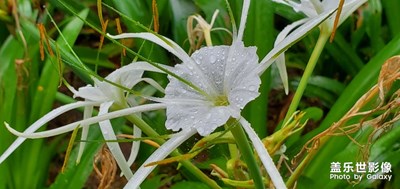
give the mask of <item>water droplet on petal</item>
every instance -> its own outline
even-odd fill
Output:
[[[256,90],[256,86],[252,85],[250,86],[249,87],[250,92],[251,91],[255,91]]]
[[[210,58],[210,63],[213,64],[216,62],[216,58],[213,54]]]

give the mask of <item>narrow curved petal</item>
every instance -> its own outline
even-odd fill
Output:
[[[93,106],[87,106],[84,108],[84,112],[83,119],[87,119],[91,117],[93,112]],[[76,163],[79,163],[83,153],[86,143],[87,142],[80,142],[79,147]],[[85,141],[87,138],[89,130],[89,125],[82,125],[81,140],[81,141]]]
[[[133,175],[132,170],[131,172],[130,167],[125,159],[125,158],[119,145],[117,142],[106,142],[107,145],[109,149],[121,170],[122,174],[129,180]],[[99,124],[103,137],[106,140],[117,140],[117,138],[111,124],[110,120],[103,120],[105,121],[100,121]],[[107,102],[102,104],[101,103],[99,110],[99,116],[106,114],[107,114],[109,109],[113,103],[114,102]]]
[[[286,186],[284,182],[282,177],[276,167],[272,159],[266,149],[264,145],[248,122],[243,118],[242,117],[239,121],[243,127],[251,141],[252,141],[253,145],[261,160],[270,177],[272,182],[277,189],[286,189]]]
[[[279,55],[275,62],[279,72],[282,82],[285,92],[286,96],[289,92],[289,90],[288,77],[286,68],[285,59],[285,54],[283,53],[280,55]]]
[[[301,39],[306,35],[314,28],[318,26],[333,14],[336,10],[331,10],[321,14],[320,16],[310,19],[290,34],[283,40],[274,47],[261,61],[259,66],[258,71],[261,74],[274,62],[279,55],[280,54],[285,51],[294,44]]]
[[[127,163],[131,166],[134,162],[135,161],[139,151],[140,147],[140,141],[133,141],[132,143],[131,150]],[[134,138],[140,138],[142,135],[142,130],[138,127],[135,125],[133,125],[133,133],[132,133]],[[135,106],[139,106],[139,103],[135,100],[134,96],[133,98],[129,98],[129,96],[127,100],[129,105],[133,107]],[[138,116],[140,119],[141,117],[141,113],[137,113],[136,116]]]
[[[136,159],[140,148],[140,141],[134,141],[133,143],[132,141],[132,146],[130,155],[127,162],[129,164],[127,165],[132,165]],[[134,126],[133,129],[133,134],[134,138],[140,138],[142,133],[142,131],[136,126]]]
[[[177,148],[185,141],[196,133],[196,129],[188,129],[180,132],[176,134],[153,153],[141,166],[136,172],[132,178],[127,183],[124,188],[127,189],[135,189],[139,188],[140,185],[152,171],[157,166],[145,166],[150,163],[159,161],[163,159],[168,156],[171,152]]]
[[[28,132],[24,132],[22,133],[14,129],[7,125],[6,126],[9,131],[15,135],[20,136],[18,137],[23,137],[23,141],[26,138],[40,138],[56,136],[57,135],[72,131],[77,127],[83,125],[89,125],[100,122],[101,121],[112,119],[129,115],[135,113],[157,110],[166,108],[166,104],[163,104],[160,103],[156,104],[148,104],[120,110],[108,113],[100,116],[96,116],[83,120],[72,123],[55,129],[40,132],[32,133],[38,129]],[[43,125],[38,125],[38,127],[42,126]]]
[[[45,115],[40,119],[35,122],[30,126],[22,133],[19,134],[28,135],[33,133],[37,130],[42,126],[51,120],[60,115],[66,112],[79,107],[88,106],[96,106],[100,104],[97,102],[76,102],[74,103],[68,104],[55,109]],[[23,137],[18,137],[9,147],[0,157],[0,163],[1,163],[13,152],[27,139]],[[11,128],[13,130],[6,122],[5,125],[7,128]]]
[[[283,53],[279,55],[279,56],[276,60],[277,67],[279,71],[280,75],[285,91],[285,92],[287,95],[289,91],[288,80],[287,72],[286,70],[285,57],[284,53]],[[275,41],[275,45],[276,45],[286,38],[287,35],[300,25],[305,23],[308,19],[301,19],[285,27],[278,35]]]
[[[242,41],[243,36],[246,24],[246,22],[247,18],[250,5],[250,0],[244,0],[243,5],[241,16],[239,28],[238,33],[237,41]]]
[[[163,93],[165,93],[165,90],[161,85],[151,78],[142,78],[141,80],[140,78],[138,82],[144,81],[145,82],[152,86],[159,91]]]
[[[192,62],[188,54],[178,45],[173,41],[165,37],[156,35],[151,33],[144,32],[142,33],[126,33],[113,36],[114,35],[107,34],[111,37],[115,39],[132,38],[139,38],[151,41],[159,45],[176,56],[177,57],[182,61],[185,62]]]

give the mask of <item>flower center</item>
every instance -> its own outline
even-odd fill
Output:
[[[217,106],[228,106],[229,104],[229,102],[227,96],[223,95],[221,95],[217,96],[214,100],[214,105]]]

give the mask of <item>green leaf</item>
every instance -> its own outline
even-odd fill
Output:
[[[15,51],[15,49],[19,49],[23,48],[17,40],[10,35],[2,45],[0,49],[0,57],[2,57],[2,62],[0,65],[0,125],[0,140],[1,138],[0,147],[1,154],[11,143],[14,138],[7,130],[3,125],[4,121],[10,122],[15,110],[14,106],[17,87],[17,76],[16,76],[14,60],[21,57],[24,53],[21,51]],[[15,161],[12,159],[8,159],[0,165],[0,175],[4,175],[4,179],[0,184],[0,189],[4,189],[13,187],[13,183],[12,179],[13,175],[13,167]]]

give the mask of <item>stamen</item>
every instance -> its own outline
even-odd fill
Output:
[[[217,106],[227,106],[229,105],[229,101],[227,97],[228,96],[222,95],[218,96],[217,96],[214,101],[214,105]]]

